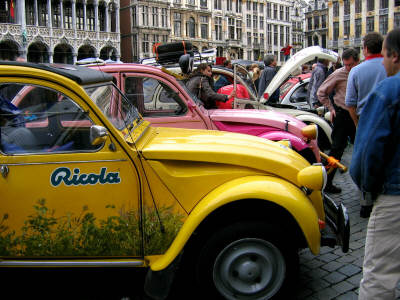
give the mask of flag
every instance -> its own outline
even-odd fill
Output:
[[[13,19],[14,17],[14,5],[13,0],[11,0],[10,5],[10,14]]]

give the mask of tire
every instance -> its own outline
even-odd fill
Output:
[[[217,231],[202,244],[195,253],[192,253],[191,258],[185,260],[187,272],[185,276],[187,280],[186,284],[192,285],[188,279],[192,278],[195,286],[191,290],[191,298],[194,293],[201,299],[238,299],[243,300],[266,299],[288,299],[286,293],[294,290],[289,287],[295,282],[298,266],[298,256],[296,247],[288,242],[291,238],[279,231],[280,226],[257,221],[241,222],[232,224]]]

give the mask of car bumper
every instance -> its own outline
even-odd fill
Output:
[[[346,207],[342,203],[336,204],[332,198],[325,194],[323,196],[324,206],[326,218],[326,228],[323,229],[321,233],[321,246],[326,246],[333,247],[337,245],[341,246],[343,252],[347,253],[349,249],[350,227],[350,223],[349,218]]]

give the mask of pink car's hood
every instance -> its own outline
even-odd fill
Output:
[[[299,120],[289,115],[284,114],[273,111],[263,110],[247,109],[243,110],[237,109],[228,109],[226,110],[220,109],[216,110],[209,110],[210,118],[215,122],[232,122],[237,123],[257,125],[266,126],[288,131],[298,136],[302,136],[301,129],[307,125]]]

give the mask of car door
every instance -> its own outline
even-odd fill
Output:
[[[128,99],[137,106],[139,111],[145,119],[151,122],[155,126],[200,129],[207,129],[206,123],[194,106],[189,107],[187,102],[178,88],[163,78],[151,74],[137,73],[126,73],[122,76],[121,85]]]
[[[93,144],[90,137],[94,125],[104,126],[101,119],[95,115],[77,94],[63,87],[41,81],[29,81],[22,79],[17,83],[0,79],[0,98],[11,108],[8,114],[0,113],[0,192],[1,196],[0,215],[0,265],[5,265],[55,264],[51,259],[58,258],[61,265],[87,265],[95,262],[101,264],[116,263],[106,258],[131,258],[128,264],[143,265],[142,243],[140,225],[140,189],[138,176],[135,166],[127,152],[116,140],[111,130],[105,142]]]

